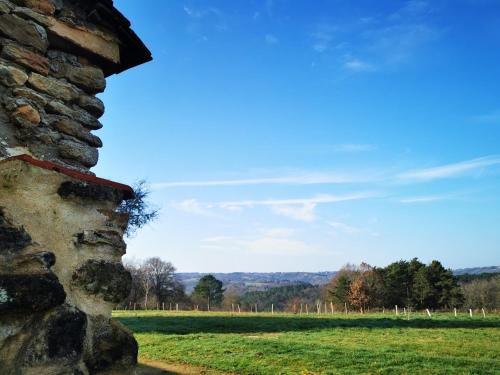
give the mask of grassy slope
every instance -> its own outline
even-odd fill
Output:
[[[185,363],[240,374],[349,374],[374,373],[500,374],[500,316],[491,316],[486,318],[437,314],[430,319],[421,315],[413,315],[409,321],[389,315],[332,315],[310,316],[245,314],[231,316],[224,313],[166,313],[144,312],[138,313],[116,312],[115,316],[133,331],[140,345],[140,357],[176,363]]]

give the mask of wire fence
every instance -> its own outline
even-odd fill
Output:
[[[184,303],[158,303],[152,306],[141,303],[131,303],[124,306],[117,306],[113,311],[123,311],[190,312],[224,312],[234,314],[276,314],[313,315],[350,315],[354,314],[358,315],[371,314],[391,315],[409,318],[415,314],[422,315],[432,318],[433,314],[438,313],[447,313],[452,314],[456,317],[459,315],[467,315],[471,317],[478,316],[497,315],[499,312],[497,308],[492,309],[480,308],[467,308],[435,309],[415,309],[405,306],[401,307],[396,305],[389,308],[378,308],[354,309],[345,304],[342,309],[332,303],[304,304],[298,304],[294,305],[289,308],[281,309],[276,308],[274,304],[263,306],[256,304],[244,306],[237,304],[231,304],[231,306],[221,307],[193,305],[189,305]]]

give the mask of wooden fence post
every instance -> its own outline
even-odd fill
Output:
[[[334,302],[330,302],[331,314],[333,315],[334,314],[333,303]]]
[[[426,310],[428,316],[431,317],[431,314],[428,308]]]
[[[395,305],[395,312],[397,316],[398,314],[398,307],[399,306]]]
[[[470,316],[472,319],[473,313],[471,307],[469,310]]]
[[[274,314],[274,304],[272,304],[271,307],[271,312],[273,316]]]
[[[485,309],[483,308],[482,307],[482,312],[484,319],[486,317],[485,313]]]
[[[458,309],[454,308],[454,316],[457,317],[457,310]]]

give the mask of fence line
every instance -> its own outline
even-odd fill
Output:
[[[303,315],[305,309],[305,314],[309,316],[309,305],[301,303],[298,310],[296,303],[290,308],[279,309],[276,304],[271,303],[269,308],[260,308],[257,303],[250,305],[247,311],[239,304],[233,304],[225,310],[221,308],[215,309],[210,305],[205,306],[207,311],[236,313],[236,309],[239,314],[247,312],[275,315],[276,314],[294,314]],[[480,317],[487,318],[487,315],[497,315],[499,310],[495,308],[487,309],[483,307],[479,308],[464,308],[460,309],[455,307],[450,310],[441,309],[433,310],[429,308],[419,310],[413,310],[409,307],[403,307],[403,312],[402,317],[410,321],[410,312],[414,316],[419,313],[429,318],[433,318],[433,313],[448,313],[457,318],[460,314],[468,314],[470,318],[474,318],[474,312]],[[316,304],[316,315],[332,315],[344,313],[345,314],[351,314],[380,313],[385,314],[385,307],[377,309],[367,309],[361,308],[358,310],[353,310],[349,311],[347,304],[344,304],[344,311],[334,309],[333,301],[329,303],[329,310],[327,302],[320,302]],[[142,303],[135,303],[129,302],[128,304],[115,306],[114,310],[133,311],[166,311],[166,302],[156,303],[153,308]],[[169,302],[169,311],[181,312],[196,311],[200,311],[199,305],[189,305]],[[394,312],[397,317],[401,316],[399,306],[395,305]]]

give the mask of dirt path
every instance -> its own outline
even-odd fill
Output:
[[[200,367],[182,364],[172,364],[159,361],[140,360],[139,365],[137,371],[137,375],[231,375],[229,374],[207,369]]]

